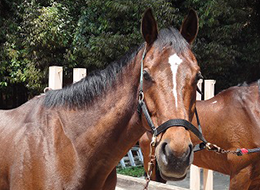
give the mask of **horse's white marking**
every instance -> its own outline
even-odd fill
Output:
[[[217,102],[218,101],[214,101],[213,103],[212,101],[212,104],[216,104]]]
[[[175,104],[177,108],[177,71],[179,66],[182,62],[182,60],[176,53],[172,55],[169,58],[169,62],[171,69],[173,77],[172,76],[173,80],[173,90],[172,88],[173,95],[175,99]]]

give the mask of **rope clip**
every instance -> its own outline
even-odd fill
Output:
[[[208,144],[207,142],[205,146],[208,151],[215,151],[215,152],[220,154],[221,152],[221,148],[218,146],[214,144],[208,142]]]

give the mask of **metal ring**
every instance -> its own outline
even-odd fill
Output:
[[[154,133],[151,141],[151,146],[154,147],[156,146],[156,139],[157,141],[156,136]]]
[[[144,95],[143,91],[140,91],[139,94],[139,102],[144,100]]]

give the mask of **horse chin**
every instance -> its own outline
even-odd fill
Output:
[[[160,171],[160,174],[161,178],[165,180],[166,181],[178,181],[182,180],[186,177],[187,173],[186,173],[182,176],[168,176],[164,174]]]
[[[155,169],[156,173],[156,180],[160,180],[158,181],[161,182],[165,183],[167,181],[179,181],[184,179],[187,175],[188,169],[191,167],[185,168],[187,169],[183,172],[185,173],[179,174],[173,173],[163,174],[165,173],[161,171],[157,162],[156,160],[156,171]]]

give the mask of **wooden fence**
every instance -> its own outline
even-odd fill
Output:
[[[63,71],[62,67],[56,66],[53,66],[49,67],[49,87],[52,89],[60,89],[62,88],[63,76]],[[190,171],[190,189],[195,190],[200,190],[200,172],[201,168],[198,167],[194,165],[192,165]],[[213,172],[212,170],[202,169],[203,170],[203,190],[213,190]],[[214,96],[214,90],[216,81],[214,80],[204,80],[204,100],[208,99]],[[83,68],[74,68],[73,71],[73,82],[76,82],[86,76],[87,72],[87,70]],[[131,165],[135,165],[134,161],[131,155],[131,149],[128,153],[128,156],[130,160]],[[201,95],[197,92],[197,100],[201,100],[202,99]],[[202,89],[202,80],[200,80],[198,84],[199,88]],[[124,163],[124,158],[123,160],[122,158],[121,163],[122,165],[122,160]]]
[[[213,172],[212,170],[204,169],[200,168],[194,165],[192,165],[190,169],[190,189],[195,190],[200,190],[200,177],[201,169],[203,170],[203,190],[213,190]],[[212,98],[214,95],[215,83],[217,82],[214,80],[205,80],[204,83],[204,100],[206,100]],[[198,87],[202,90],[202,81],[201,79],[198,83]],[[200,95],[197,91],[197,100],[202,100],[201,93]]]

